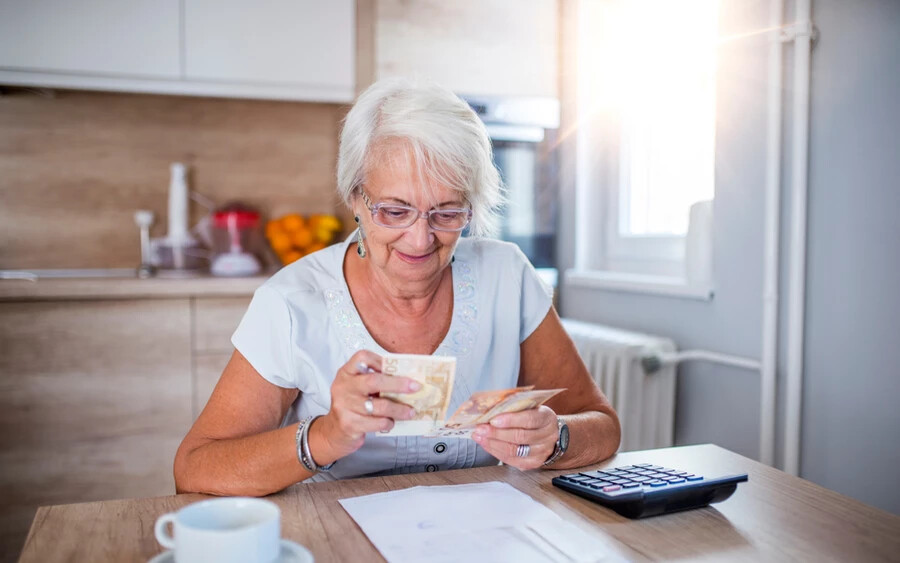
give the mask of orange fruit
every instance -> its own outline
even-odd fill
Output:
[[[283,233],[284,231],[280,221],[276,220],[271,220],[266,223],[265,231],[266,237],[270,239],[274,236],[279,233]]]
[[[305,221],[301,215],[294,213],[283,216],[280,221],[285,231],[294,232],[302,229],[305,225]]]
[[[326,244],[321,242],[315,242],[309,246],[306,250],[307,254],[311,254],[326,247]]]
[[[284,265],[287,265],[303,257],[304,253],[297,251],[289,251],[280,255],[281,260]]]
[[[279,254],[290,250],[292,246],[291,236],[283,232],[275,232],[269,239],[270,244],[274,251]]]
[[[302,228],[290,234],[291,241],[294,247],[302,248],[306,248],[313,243],[314,236],[312,231],[306,228]]]

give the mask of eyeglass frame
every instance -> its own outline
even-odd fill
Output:
[[[426,211],[422,211],[414,207],[400,204],[379,202],[381,203],[372,204],[371,200],[364,190],[360,186],[359,191],[362,196],[364,204],[371,213],[373,222],[382,227],[394,229],[405,229],[414,225],[419,219],[424,217],[429,228],[436,231],[447,232],[458,232],[462,231],[470,224],[473,214],[472,208],[457,208],[433,209]],[[380,223],[375,219],[379,212],[384,207],[394,207],[407,209],[415,213],[416,215],[412,222],[404,226],[393,226]],[[435,226],[430,220],[432,215],[436,213],[457,212],[463,212],[467,212],[465,223],[459,229],[448,229]]]

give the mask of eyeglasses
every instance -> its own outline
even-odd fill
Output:
[[[373,221],[378,225],[389,228],[407,228],[413,225],[420,217],[424,217],[431,228],[438,231],[444,231],[455,232],[463,230],[469,223],[472,216],[471,208],[457,209],[434,209],[422,212],[415,208],[398,204],[378,203],[373,205],[365,192],[360,189],[366,206],[371,212]]]

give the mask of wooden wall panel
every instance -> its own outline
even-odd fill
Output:
[[[273,216],[288,212],[329,213],[339,210],[334,180],[340,120],[347,109],[341,105],[66,91],[46,93],[11,88],[0,95],[0,255],[0,269],[37,268],[132,267],[139,264],[139,239],[133,216],[136,209],[152,209],[158,214],[153,236],[165,235],[170,163],[178,160],[192,164],[191,187],[221,204],[238,198]],[[193,203],[194,221],[202,217],[204,209]]]

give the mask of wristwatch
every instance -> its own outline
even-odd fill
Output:
[[[559,431],[557,440],[554,451],[550,456],[543,464],[544,467],[552,465],[555,461],[561,457],[566,453],[569,443],[569,430],[567,424],[561,417],[557,417],[558,427]]]

